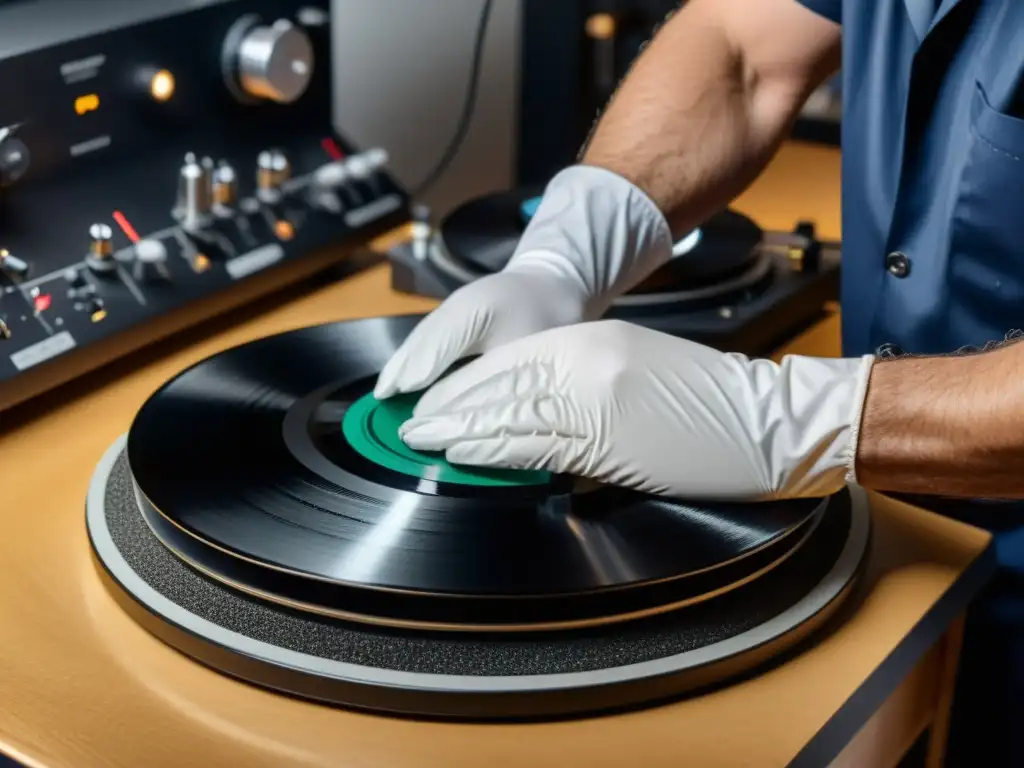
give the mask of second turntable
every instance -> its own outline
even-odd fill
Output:
[[[813,223],[799,222],[792,232],[765,231],[750,218],[730,208],[715,215],[676,243],[671,261],[616,301],[608,314],[726,350],[755,355],[769,353],[781,341],[819,318],[825,305],[838,297],[840,244],[819,240]],[[472,199],[449,214],[436,229],[428,224],[422,211],[411,241],[389,251],[394,289],[404,292],[443,298],[462,285],[502,269],[511,258],[544,190],[532,187]]]

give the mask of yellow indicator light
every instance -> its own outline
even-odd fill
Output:
[[[586,20],[585,27],[586,33],[590,38],[598,40],[609,40],[615,36],[617,24],[614,16],[608,13],[596,13]]]
[[[107,315],[107,311],[104,309],[100,309],[95,311],[91,315],[91,320],[93,323],[97,323],[105,319]]]
[[[153,75],[150,81],[149,90],[153,99],[159,102],[166,102],[172,97],[175,91],[175,80],[173,75],[167,70],[160,70]]]
[[[193,268],[197,273],[206,271],[210,266],[210,259],[205,255],[200,253],[196,255],[193,261]]]
[[[82,116],[99,108],[100,104],[100,100],[98,94],[86,94],[75,99],[74,108],[77,115]]]
[[[274,227],[276,236],[281,240],[286,241],[291,240],[294,236],[294,227],[290,222],[282,220],[277,220]]]

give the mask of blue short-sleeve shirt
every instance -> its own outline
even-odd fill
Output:
[[[887,342],[913,353],[939,353],[1003,338],[1008,331],[1024,328],[1024,0],[800,0],[805,6],[842,25],[843,37],[843,340],[845,355],[869,354]]]

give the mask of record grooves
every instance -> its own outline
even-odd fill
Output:
[[[157,532],[173,546],[188,546],[193,560],[231,582],[262,574],[252,588],[294,600],[307,589],[328,607],[372,602],[390,620],[409,610],[409,620],[477,624],[546,624],[560,617],[573,622],[650,610],[655,605],[690,601],[765,568],[784,553],[824,503],[816,499],[757,505],[694,506],[608,488],[577,494],[565,478],[550,477],[545,484],[489,485],[436,482],[386,469],[363,458],[344,438],[346,411],[369,390],[388,350],[373,349],[377,320],[306,329],[244,345],[198,365],[172,380],[142,407],[129,434],[128,453],[141,503],[172,525]]]
[[[757,504],[705,504],[660,498],[539,473],[495,472],[447,465],[441,457],[410,451],[395,434],[414,401],[375,401],[368,393],[379,370],[420,318],[398,317],[322,325],[261,339],[204,360],[168,382],[144,404],[124,441],[113,448],[97,471],[86,512],[91,542],[117,599],[146,628],[183,652],[217,669],[270,688],[357,707],[432,716],[516,717],[581,712],[652,700],[741,673],[798,642],[828,619],[849,593],[866,551],[870,518],[848,496]]]

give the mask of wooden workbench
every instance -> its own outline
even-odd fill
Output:
[[[425,311],[433,302],[391,293],[386,268],[378,267],[233,323],[210,325],[97,374],[3,417],[0,439],[0,750],[28,765],[56,767],[269,766],[289,765],[375,768],[554,765],[730,768],[799,765],[889,766],[931,722],[940,735],[957,647],[957,619],[986,576],[989,535],[944,518],[873,495],[875,534],[864,592],[842,625],[798,657],[751,680],[701,697],[641,712],[569,722],[527,725],[429,724],[353,713],[278,696],[209,671],[164,646],[131,621],[104,591],[91,556],[84,527],[83,498],[94,466],[153,389],[184,367],[219,350],[264,335],[321,321]],[[737,205],[767,227],[791,227],[796,216],[816,218],[825,236],[838,236],[838,158],[831,150],[791,145]],[[785,351],[826,355],[838,352],[837,314],[790,344]]]

